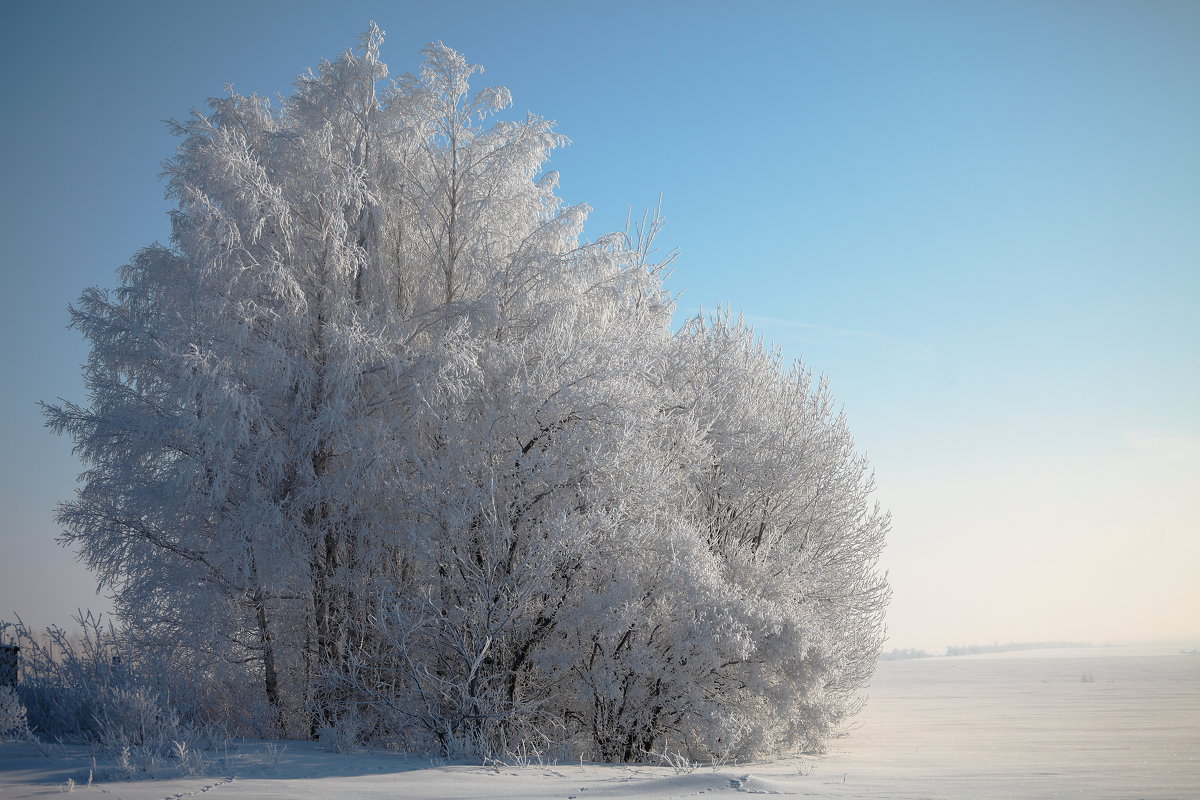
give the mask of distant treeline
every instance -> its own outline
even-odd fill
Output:
[[[1038,649],[1090,647],[1090,643],[1082,642],[1054,641],[1045,641],[1043,642],[1017,642],[1001,644],[958,646],[947,647],[946,656],[954,656]]]
[[[923,650],[908,648],[898,648],[890,651],[881,653],[879,657],[882,660],[895,660],[925,658],[931,657],[931,654]]]
[[[995,643],[986,645],[976,644],[965,646],[951,646],[946,649],[945,656],[956,656],[1038,649],[1090,647],[1090,643],[1082,642],[1050,641],[1042,642],[1015,642],[1000,644]],[[880,654],[879,660],[896,660],[930,658],[940,654],[932,654],[923,650],[911,648],[897,648]]]

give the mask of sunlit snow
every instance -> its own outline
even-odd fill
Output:
[[[963,798],[1138,798],[1166,800],[1194,796],[1200,788],[1200,656],[1181,654],[1174,647],[1042,651],[881,663],[865,710],[826,755],[803,755],[764,763],[686,766],[608,765],[565,763],[478,765],[436,762],[378,750],[340,756],[306,742],[234,742],[227,752],[208,753],[212,765],[202,777],[86,783],[90,764],[86,748],[9,743],[0,746],[0,794],[6,799],[43,797],[67,790],[72,779],[75,792],[136,800],[183,797],[226,798],[423,798],[528,798],[532,800],[596,800],[600,798],[674,798],[751,793],[836,798],[959,800]]]

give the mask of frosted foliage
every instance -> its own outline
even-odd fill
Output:
[[[25,708],[13,687],[0,685],[0,742],[27,737],[30,733],[27,720],[27,712]]]
[[[479,69],[442,44],[426,47],[421,72],[392,79],[378,56],[383,34],[372,26],[358,49],[303,75],[280,105],[234,93],[173,127],[182,141],[166,168],[169,194],[177,203],[170,246],[147,246],[123,269],[116,291],[87,290],[72,311],[73,323],[92,343],[85,373],[91,403],[46,405],[49,426],[72,437],[86,466],[78,496],[59,509],[64,541],[77,548],[145,647],[167,647],[214,677],[252,668],[278,735],[371,739],[410,749],[487,754],[534,745],[610,760],[637,760],[653,752],[744,755],[819,744],[849,712],[878,652],[887,587],[874,568],[888,520],[870,504],[871,478],[825,388],[756,344],[751,330],[721,314],[670,332],[672,301],[660,283],[670,258],[656,255],[657,215],[628,232],[582,241],[585,207],[563,205],[544,161],[565,140],[542,118],[500,119],[511,99],[505,89],[470,86]]]

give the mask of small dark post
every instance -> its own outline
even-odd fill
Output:
[[[15,689],[17,684],[19,647],[14,645],[0,645],[0,687],[10,687]]]

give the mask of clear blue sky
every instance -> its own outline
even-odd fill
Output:
[[[682,251],[672,283],[684,312],[727,304],[829,379],[877,473],[881,501],[897,514],[886,561],[895,589],[890,646],[926,647],[1017,639],[1200,639],[1200,87],[1200,4],[1193,2],[479,2],[433,3],[15,2],[0,3],[0,60],[7,78],[0,141],[0,257],[5,378],[0,399],[0,617],[63,623],[77,605],[103,606],[88,575],[54,544],[53,506],[74,491],[71,447],[42,429],[37,399],[85,400],[78,369],[87,352],[64,310],[87,285],[115,286],[115,269],[168,229],[158,172],[176,144],[160,120],[185,114],[230,83],[241,93],[288,93],[295,74],[347,48],[372,18],[388,33],[383,55],[395,74],[417,68],[422,45],[440,39],[488,69],[483,79],[512,89],[515,111],[551,117],[574,143],[553,158],[565,199],[593,206],[592,235],[623,225],[626,211],[662,203],[669,222],[661,244]]]

